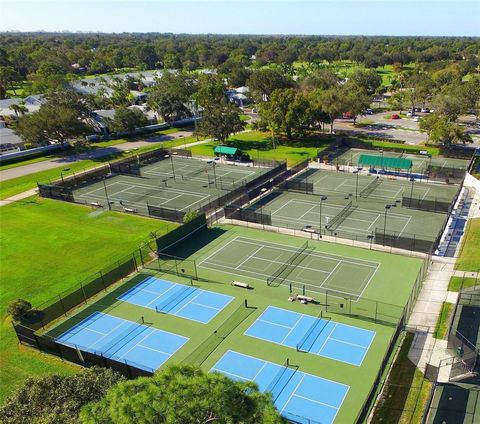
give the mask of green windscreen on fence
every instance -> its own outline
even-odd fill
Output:
[[[393,169],[412,169],[412,160],[408,159],[400,158],[394,158],[375,155],[369,155],[361,154],[359,160],[359,166],[372,166],[388,168]]]

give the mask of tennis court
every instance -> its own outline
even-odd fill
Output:
[[[198,267],[226,273],[238,277],[240,281],[249,282],[253,280],[273,285],[290,284],[314,293],[322,293],[327,289],[342,296],[348,296],[354,299],[360,298],[379,267],[380,263],[364,260],[339,256],[301,247],[301,255],[298,247],[294,247],[237,236],[215,250],[197,264]]]
[[[98,182],[74,191],[74,197],[76,202],[89,203],[96,202],[103,206],[107,206],[107,199],[112,204],[118,204],[124,207],[134,208],[141,212],[146,213],[147,209],[146,202],[150,205],[154,206],[183,211],[195,210],[207,203],[212,199],[218,196],[218,192],[197,190],[192,187],[168,187],[166,182],[160,183],[151,180],[123,175],[109,178],[103,182]]]
[[[293,367],[286,364],[280,365],[234,351],[228,350],[210,371],[219,372],[233,379],[243,381],[254,381],[262,392],[272,392],[274,402],[281,415],[294,422],[305,424],[321,423],[326,424],[333,423],[346,397],[350,387],[346,385],[299,371],[297,367]]]
[[[276,307],[269,306],[255,322],[248,329],[245,334],[252,337],[290,347],[299,351],[312,353],[338,361],[357,366],[361,365],[375,336],[375,332],[332,321],[326,318],[318,318]]]
[[[300,177],[314,183],[314,193],[324,195],[332,195],[349,196],[364,198],[370,198],[390,202],[401,199],[403,195],[421,199],[432,198],[452,200],[457,192],[458,187],[451,185],[437,185],[415,180],[413,182],[406,179],[393,179],[385,176],[365,175],[324,170],[310,170]]]
[[[333,160],[333,163],[351,166],[357,166],[361,154],[374,155],[378,155],[391,158],[403,158],[412,160],[413,164],[411,171],[415,173],[424,173],[430,165],[440,167],[451,167],[455,168],[466,169],[469,161],[462,159],[439,157],[431,157],[428,155],[423,155],[408,153],[374,150],[369,150],[352,148],[347,151]]]
[[[153,309],[160,313],[170,314],[179,317],[207,324],[233,300],[233,297],[200,289],[195,287],[175,283],[165,280],[149,277],[144,280],[117,298],[120,300],[144,307]]]
[[[240,165],[219,163],[212,160],[206,161],[190,158],[171,156],[171,160],[165,160],[159,161],[154,164],[145,166],[141,168],[141,175],[153,179],[160,179],[171,178],[182,181],[183,180],[193,184],[210,185],[223,187],[232,189],[253,179],[259,174],[259,169]]]
[[[119,361],[147,371],[155,371],[189,340],[188,338],[151,327],[140,319],[137,323],[99,312],[95,312],[55,339],[57,342],[83,351],[92,353]]]

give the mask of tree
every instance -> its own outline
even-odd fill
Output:
[[[172,365],[152,377],[123,382],[117,385],[101,401],[85,406],[80,413],[81,422],[85,424],[129,423],[208,423],[279,424],[284,422],[274,407],[270,395],[260,393],[255,383],[239,381],[234,381],[219,373],[206,373],[195,367]]]
[[[450,122],[456,121],[459,115],[466,110],[466,106],[462,97],[459,87],[453,87],[446,92],[443,92],[436,95],[433,100],[433,104],[435,108],[436,113],[441,114],[447,117]]]
[[[17,299],[8,306],[8,313],[13,317],[11,318],[15,321],[19,321],[27,312],[31,311],[32,307],[32,306],[28,301],[21,299]]]
[[[253,72],[248,81],[248,86],[257,101],[267,100],[268,98],[275,89],[283,89],[293,87],[293,81],[284,76],[282,73],[272,69],[267,69],[258,70]]]
[[[382,81],[380,77],[375,69],[358,69],[353,72],[349,79],[349,82],[353,83],[364,90],[368,95],[373,95],[381,85]]]
[[[447,116],[436,113],[431,114],[420,121],[419,127],[421,131],[426,132],[429,140],[435,143],[451,144],[472,142],[471,136],[466,132],[464,127],[451,122]]]
[[[145,127],[148,123],[148,120],[145,114],[139,109],[134,107],[130,108],[124,107],[120,107],[115,110],[114,118],[110,120],[109,127],[113,132],[126,132],[124,131],[133,132],[137,128]]]
[[[0,99],[6,99],[6,93],[8,88],[12,88],[14,91],[15,96],[16,94],[14,88],[14,83],[20,79],[20,77],[13,67],[9,66],[0,66]]]
[[[156,79],[155,84],[152,88],[147,101],[148,106],[153,110],[167,122],[182,119],[193,115],[187,105],[190,101],[190,98],[195,91],[195,85],[191,77],[184,74],[176,74],[165,71],[160,78]]]
[[[27,111],[28,113],[28,109],[25,105],[21,104],[13,104],[9,106],[9,109],[13,110],[15,113],[16,117],[19,117],[19,114],[23,116]]]
[[[246,124],[241,120],[237,108],[231,104],[225,103],[220,104],[211,106],[205,109],[203,113],[202,118],[199,122],[198,129],[198,133],[203,136],[212,137],[224,143],[230,135],[242,131]]]
[[[62,145],[70,138],[86,135],[92,130],[85,119],[88,117],[89,111],[86,100],[76,93],[71,90],[61,90],[50,93],[37,111],[27,115],[19,117],[17,124],[13,131],[18,135],[26,142],[36,145],[42,145],[54,143],[61,143]]]
[[[398,110],[401,115],[402,112],[406,107],[408,99],[408,94],[404,91],[398,91],[392,94],[392,95],[388,100],[388,101],[390,105],[393,110]]]
[[[352,116],[354,127],[356,124],[356,120],[358,116],[370,106],[372,100],[363,87],[361,87],[356,84],[350,81],[342,87],[343,98],[342,102],[343,106],[345,112],[350,112]]]
[[[273,148],[276,148],[276,136],[282,131],[287,132],[287,136],[291,139],[291,128],[287,127],[286,117],[290,107],[293,102],[295,97],[295,93],[293,89],[277,89],[272,92],[268,101],[261,104],[259,112],[261,120],[259,125],[262,125],[270,131],[272,135]]]
[[[339,82],[339,78],[332,69],[319,69],[307,77],[300,85],[309,91],[317,89],[326,90],[333,87],[337,86]]]
[[[72,424],[78,422],[78,417],[81,407],[88,403],[102,399],[110,388],[124,379],[120,374],[108,369],[93,367],[71,376],[52,375],[40,378],[30,378],[12,395],[0,409],[0,421],[5,424],[28,424],[33,422],[47,424]]]
[[[343,102],[343,97],[339,88],[331,88],[320,93],[320,102],[323,106],[324,112],[328,114],[330,122],[330,130],[333,134],[333,127],[335,118],[343,112],[345,108]]]
[[[200,214],[201,213],[197,210],[190,210],[186,212],[183,218],[183,222],[186,223],[187,223],[193,220],[199,216]]]
[[[216,75],[208,74],[204,74],[199,77],[197,85],[197,90],[193,97],[198,105],[206,108],[214,106],[226,100],[225,90],[225,86],[224,82],[222,78]]]

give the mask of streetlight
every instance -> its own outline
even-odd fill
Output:
[[[173,160],[173,156],[171,155],[165,155],[165,157],[169,157],[171,159],[171,163],[172,171],[173,178],[175,181],[176,176],[175,178],[175,173]]]
[[[213,162],[213,166],[214,178],[215,188],[217,188],[217,184],[216,171],[216,162]]]
[[[388,210],[393,206],[389,204],[387,205],[385,205],[384,225],[384,232],[383,243],[385,246],[386,234],[386,230],[387,218],[387,214]]]
[[[103,182],[106,198],[109,210],[111,210],[111,206],[110,201],[108,195],[107,187],[105,181],[106,178],[104,176],[103,181]]]
[[[413,195],[413,189],[415,180],[414,178],[410,178],[410,182],[412,183],[411,186],[411,191],[410,195],[409,206],[411,206],[412,199]]]
[[[320,199],[320,208],[319,225],[319,238],[322,238],[321,232],[322,226],[322,202],[326,200],[327,200],[327,196],[321,196]]]

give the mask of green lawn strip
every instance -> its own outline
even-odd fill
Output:
[[[452,277],[449,282],[448,291],[457,292],[461,291],[461,290],[473,287],[477,285],[480,285],[480,279],[464,277]]]
[[[252,118],[248,115],[242,114],[239,115],[241,121],[247,121],[251,119]]]
[[[419,423],[430,392],[431,383],[425,379],[423,374],[407,356],[414,338],[414,334],[407,333],[389,375],[383,392],[374,411],[371,423]]]
[[[90,146],[94,148],[100,148],[118,145],[118,144],[122,144],[129,141],[133,141],[144,140],[153,137],[157,136],[174,134],[183,130],[178,128],[168,128],[163,130],[157,131],[151,133],[122,138],[91,143]],[[188,130],[192,130],[189,127]]]
[[[426,151],[433,156],[438,156],[440,153],[440,148],[436,147],[421,145],[410,145],[401,143],[397,143],[379,140],[371,139],[360,137],[356,137],[355,140],[357,141],[364,142],[370,144],[374,147],[379,148],[385,148],[394,149],[400,151],[412,151],[412,153],[418,152],[420,150]]]
[[[36,305],[49,300],[61,292],[69,289],[94,273],[112,264],[137,248],[152,231],[157,231],[161,234],[175,227],[176,224],[114,212],[93,212],[90,208],[73,204],[35,197],[0,208],[1,228],[1,246],[0,267],[4,283],[0,292],[0,316],[2,320],[1,337],[0,366],[0,405],[14,388],[27,377],[60,371],[70,372],[74,367],[60,361],[50,359],[31,350],[18,346],[6,310],[10,302],[18,298],[23,298]]]
[[[270,134],[257,131],[251,131],[231,136],[227,142],[227,145],[240,148],[243,152],[249,154],[251,159],[287,160],[288,166],[292,166],[300,161],[308,158],[312,159],[316,158],[318,152],[326,148],[333,138],[329,136],[312,136],[302,140],[297,140],[289,141],[282,139],[278,141],[274,150]],[[201,145],[193,146],[192,151],[193,155],[214,156],[213,151],[218,142],[210,142]]]
[[[456,269],[464,271],[480,272],[480,265],[479,261],[480,255],[480,218],[475,218],[468,221],[466,233],[462,246],[460,256],[457,260],[455,267]]]
[[[355,127],[358,128],[360,128],[368,126],[375,124],[375,121],[374,121],[370,119],[365,119],[356,123]]]
[[[444,339],[446,336],[448,330],[450,317],[453,309],[454,308],[454,304],[447,302],[443,302],[439,317],[436,324],[434,333],[434,337],[438,339]]]

